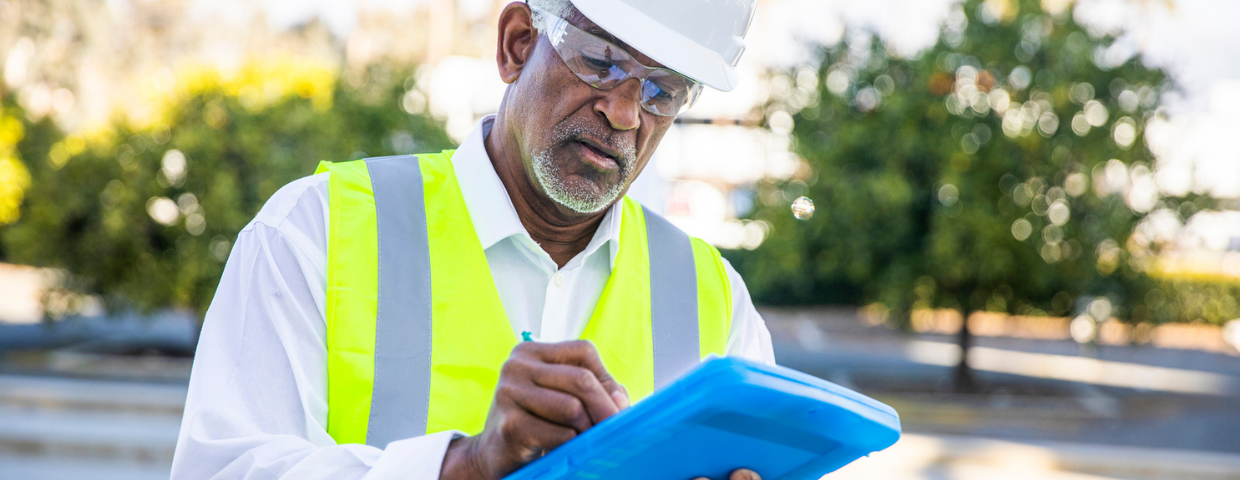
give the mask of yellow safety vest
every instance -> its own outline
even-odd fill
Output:
[[[502,365],[518,341],[508,321],[450,161],[452,149],[441,153],[374,158],[342,163],[323,162],[316,173],[328,171],[330,215],[326,298],[328,395],[328,432],[339,444],[362,443],[383,447],[390,441],[453,429],[475,434],[483,429]],[[644,398],[709,354],[724,354],[732,315],[731,290],[719,251],[699,239],[692,238],[625,196],[615,265],[582,337],[595,343],[605,367],[627,390],[634,401]]]

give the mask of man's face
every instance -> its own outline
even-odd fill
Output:
[[[544,35],[539,35],[533,54],[509,94],[516,118],[511,118],[519,127],[518,141],[526,171],[533,185],[558,205],[578,213],[595,213],[609,206],[622,196],[648,162],[657,145],[672,123],[673,117],[654,115],[644,110],[639,103],[641,80],[633,78],[610,90],[597,89],[581,81],[563,62]],[[579,28],[614,43],[627,51],[644,65],[655,67],[661,66],[639,52],[626,46],[580,14],[575,14],[566,20]]]

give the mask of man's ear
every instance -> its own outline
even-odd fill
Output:
[[[532,54],[537,41],[538,35],[532,24],[532,12],[526,3],[518,1],[508,4],[500,14],[498,27],[497,64],[501,79],[508,84],[515,82]]]

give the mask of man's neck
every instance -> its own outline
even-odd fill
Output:
[[[591,214],[583,214],[572,211],[556,203],[545,195],[541,194],[532,183],[528,174],[514,135],[509,130],[502,116],[497,116],[488,129],[484,129],[484,144],[487,154],[512,202],[522,224],[531,237],[555,262],[562,269],[570,260],[586,248],[604,218],[607,208]]]

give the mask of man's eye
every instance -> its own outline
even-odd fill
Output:
[[[584,64],[589,67],[604,71],[610,70],[615,64],[614,55],[610,46],[592,46],[582,50],[581,54]]]
[[[646,82],[645,87],[647,97],[652,101],[662,103],[671,102],[675,97],[666,89],[665,89],[653,82]]]
[[[610,69],[613,63],[610,59],[593,57],[588,55],[583,55],[582,58],[586,65],[592,68],[595,68],[599,70],[606,70]]]

